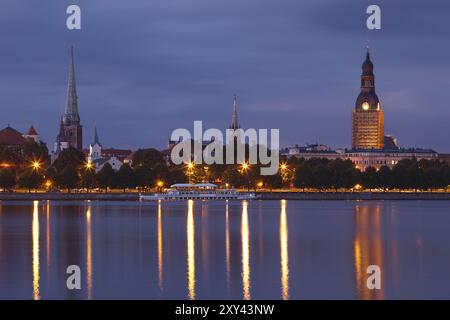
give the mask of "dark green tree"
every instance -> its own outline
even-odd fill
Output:
[[[116,175],[116,181],[117,187],[123,189],[124,192],[127,188],[132,188],[136,186],[134,172],[128,164],[123,164],[120,168]]]
[[[107,191],[109,187],[113,187],[115,184],[115,176],[116,174],[109,163],[106,163],[103,167],[96,175],[96,179],[98,183],[99,187],[104,188],[106,192]]]
[[[0,187],[5,190],[10,190],[15,186],[16,182],[16,178],[15,174],[12,170],[8,168],[3,168],[5,169],[0,169]]]
[[[76,188],[80,181],[80,177],[78,173],[76,168],[72,165],[68,164],[64,169],[59,172],[58,173],[57,178],[57,182],[58,186],[62,188],[66,188],[70,194],[72,189]]]

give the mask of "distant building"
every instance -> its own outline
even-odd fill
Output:
[[[357,98],[354,110],[352,112],[352,149],[365,150],[376,149],[380,150],[384,148],[384,114],[381,108],[379,99],[375,91],[375,77],[373,72],[374,66],[370,59],[370,53],[367,49],[366,58],[362,66],[361,85],[361,91]]]
[[[75,67],[74,61],[73,46],[71,49],[71,58],[69,66],[69,72],[67,93],[65,110],[60,122],[59,132],[55,142],[54,151],[52,157],[54,161],[61,151],[69,147],[75,148],[81,151],[83,147],[82,136],[82,127],[80,123],[80,118],[78,108],[78,100],[76,88]]]
[[[384,138],[384,150],[398,150],[399,148],[398,143],[396,138],[390,135],[385,135]]]
[[[439,154],[438,158],[439,158],[440,161],[444,161],[447,162],[450,166],[450,154]]]
[[[439,155],[436,151],[429,149],[410,148],[412,149],[381,150],[350,150],[345,153],[345,159],[350,159],[354,163],[356,167],[362,171],[365,171],[368,167],[372,167],[378,170],[383,166],[387,166],[393,168],[400,160],[407,159],[416,159],[419,161],[423,159],[430,160],[438,159]]]
[[[23,147],[27,140],[22,136],[24,135],[15,129],[9,126],[7,126],[7,127],[1,130],[0,133],[0,147],[16,149],[19,149]]]
[[[113,169],[113,170],[118,171],[122,165],[122,164],[126,163],[131,165],[131,160],[132,150],[125,149],[103,148],[99,138],[98,132],[95,126],[94,133],[94,140],[89,146],[88,156],[87,157],[89,162],[93,163],[95,166],[95,171],[98,172],[103,168],[106,163],[109,163]]]
[[[31,125],[26,134],[23,135],[23,136],[25,139],[33,141],[39,144],[40,142],[39,135],[33,126],[34,125]]]
[[[307,144],[306,146],[302,146],[296,145],[292,147],[289,147],[285,149],[281,152],[281,154],[287,156],[291,156],[302,157],[302,155],[313,154],[333,154],[337,152],[333,150],[328,146],[321,144]]]

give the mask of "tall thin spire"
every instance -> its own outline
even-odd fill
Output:
[[[230,130],[231,129],[235,130],[240,128],[238,123],[237,106],[237,97],[238,96],[234,95],[233,100],[233,106],[232,117],[232,121],[230,126]]]
[[[65,125],[77,125],[80,123],[80,119],[78,111],[78,99],[76,89],[75,65],[74,60],[74,53],[73,46],[71,46],[71,58],[69,66],[69,72],[67,94],[65,112],[63,116],[63,121]]]
[[[101,145],[98,134],[97,128],[95,125],[94,132],[94,140],[93,145],[98,144],[100,147]]]

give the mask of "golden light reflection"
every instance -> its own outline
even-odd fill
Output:
[[[188,205],[187,228],[187,262],[188,284],[188,296],[191,300],[195,299],[195,239],[195,229],[193,211],[193,200],[188,200]]]
[[[289,299],[289,273],[288,250],[288,230],[286,212],[286,200],[281,200],[280,228],[280,244],[281,266],[281,287],[282,299],[285,300]]]
[[[163,248],[162,227],[162,218],[161,201],[158,201],[158,218],[157,235],[157,239],[158,261],[158,282],[159,288],[162,293],[163,289]]]
[[[231,288],[230,287],[230,245],[229,226],[229,213],[228,200],[226,204],[226,209],[225,234],[225,239],[226,259],[226,271],[227,289]]]
[[[384,273],[385,269],[383,255],[382,230],[382,214],[380,206],[374,206],[366,204],[364,205],[357,205],[355,214],[356,224],[354,243],[354,258],[355,268],[356,288],[359,299],[384,299]],[[367,279],[371,275],[367,273],[367,268],[371,265],[378,265],[381,271],[381,289],[370,290],[367,286]]]
[[[33,282],[33,300],[40,300],[40,254],[39,239],[40,235],[39,224],[39,201],[33,201],[33,208],[32,231],[32,256],[33,256],[32,260]]]
[[[86,241],[87,245],[86,256],[87,280],[87,284],[88,300],[92,300],[92,248],[91,227],[91,204],[89,203],[87,208],[86,215]]]
[[[46,211],[46,256],[47,274],[51,273],[50,272],[50,251],[51,245],[50,240],[51,242],[50,225],[50,202],[51,201],[47,200]]]
[[[247,201],[243,201],[243,206],[241,224],[242,251],[242,275],[243,297],[244,300],[250,300],[251,298],[250,289],[251,285],[250,274],[250,254],[249,233],[248,212],[248,208],[247,210],[248,205]]]

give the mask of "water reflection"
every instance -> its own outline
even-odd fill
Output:
[[[281,200],[280,228],[280,245],[281,267],[281,287],[282,299],[285,300],[289,299],[289,273],[288,250],[288,230],[286,212],[286,200]]]
[[[87,283],[88,299],[91,300],[92,298],[92,249],[91,228],[91,204],[89,200],[86,215],[86,241],[87,245],[86,254],[86,259],[87,279]]]
[[[193,200],[188,200],[188,204],[187,227],[187,262],[188,284],[188,296],[191,300],[195,299],[195,239],[195,231],[193,206],[194,206]]]
[[[158,262],[158,284],[160,292],[164,291],[163,290],[163,245],[162,224],[162,218],[161,201],[158,201],[158,212],[157,233],[157,252],[158,258],[157,256]]]
[[[248,205],[247,201],[243,201],[242,213],[241,226],[242,250],[242,276],[243,298],[245,300],[251,299],[250,289],[251,285],[250,274],[250,253],[249,234],[248,211]]]
[[[46,209],[46,256],[47,274],[51,273],[50,272],[50,256],[51,242],[50,225],[50,202],[51,201],[47,200]]]
[[[39,225],[39,201],[33,201],[33,207],[32,230],[32,260],[33,282],[33,300],[40,300],[40,255],[39,238],[40,234]]]
[[[385,273],[383,254],[382,231],[382,213],[379,205],[374,206],[367,204],[365,205],[359,205],[355,206],[355,212],[356,226],[354,242],[354,256],[355,266],[356,288],[359,299],[384,299],[384,281]],[[371,265],[378,265],[381,271],[381,290],[370,290],[367,286],[367,280],[370,274],[367,274],[367,268]]]
[[[229,224],[229,208],[228,201],[227,199],[226,206],[225,227],[225,239],[226,259],[226,273],[227,289],[229,292],[230,286],[230,245]]]

